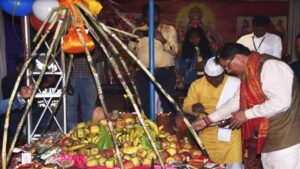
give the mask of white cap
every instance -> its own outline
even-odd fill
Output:
[[[207,75],[212,76],[217,76],[221,75],[224,71],[224,69],[218,64],[216,64],[215,59],[215,57],[213,57],[208,60],[207,61],[204,68],[204,71]]]

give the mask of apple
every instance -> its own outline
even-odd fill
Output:
[[[199,150],[194,150],[193,149],[192,154],[193,159],[195,156],[201,157],[202,156],[202,152]]]
[[[166,139],[170,142],[177,142],[178,140],[176,136],[177,135],[169,135],[169,137],[168,135]]]
[[[128,147],[132,145],[132,142],[131,142],[127,141],[129,142],[124,142],[123,145],[123,147]]]
[[[126,161],[122,164],[124,164],[124,168],[127,169],[133,168],[134,167],[134,163],[130,160],[124,160]]]
[[[167,150],[167,151],[170,155],[171,156],[175,155],[177,152],[178,151],[174,148],[170,148],[168,149]]]
[[[111,120],[113,126],[115,127],[116,125],[116,120]]]
[[[191,151],[191,149],[180,149],[179,153],[187,152],[190,153]]]
[[[65,139],[64,137],[61,143],[63,147],[68,147],[73,146],[71,145],[75,142],[69,137],[65,137]]]
[[[101,156],[98,160],[98,164],[101,166],[105,166],[105,164],[106,158],[102,157]]]
[[[87,166],[89,167],[93,167],[98,166],[98,162],[97,159],[90,159],[92,160],[87,160]]]
[[[169,155],[168,151],[164,150],[161,154],[162,159],[165,160],[169,157],[170,157],[170,153]]]
[[[184,142],[184,143],[181,144],[181,148],[184,149],[192,149],[192,145],[189,143]]]
[[[102,157],[103,156],[106,158],[112,158],[114,154],[114,153],[112,149],[104,149],[106,150],[102,150],[101,155],[102,153]]]
[[[176,160],[172,157],[168,157],[166,160],[166,163],[169,164],[170,164]]]
[[[201,160],[192,159],[187,162],[193,166],[194,166],[198,168],[202,168],[204,166],[204,162],[205,161]]]
[[[120,120],[116,122],[117,129],[118,128],[123,129],[126,125],[125,121],[124,120]]]
[[[187,152],[181,152],[180,155],[181,156],[183,161],[189,161],[191,158],[191,153]]]
[[[165,150],[169,148],[170,147],[170,143],[167,141],[162,141],[160,144],[161,148]]]
[[[146,158],[151,159],[152,161],[152,159],[156,160],[157,158],[156,154],[153,152],[149,152]]]
[[[174,142],[171,142],[169,147],[172,148],[173,148],[177,149],[177,145],[179,145]]]
[[[97,147],[93,147],[92,149],[91,147],[90,153],[91,151],[91,155],[95,155],[99,154],[99,149]]]
[[[140,166],[140,161],[137,157],[133,157],[131,160],[136,168],[136,166]]]
[[[150,166],[151,164],[151,159],[145,158],[144,158],[142,162],[143,165],[147,165]]]
[[[85,149],[80,149],[77,153],[80,155],[85,155]]]
[[[177,161],[182,161],[182,157],[178,154],[176,154],[172,157]]]
[[[146,150],[144,149],[138,149],[136,153],[137,157],[141,158],[145,158],[147,155],[148,154]]]
[[[124,161],[125,160],[131,160],[131,156],[126,154],[123,156]]]
[[[114,159],[107,159],[109,160],[105,161],[105,166],[109,168],[113,168],[114,166]]]

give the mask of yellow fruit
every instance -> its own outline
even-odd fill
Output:
[[[100,129],[98,125],[91,125],[89,129],[90,133],[93,134],[98,134],[100,131]]]
[[[138,148],[137,147],[129,146],[127,147],[123,147],[122,152],[125,154],[135,154],[137,152]]]
[[[82,128],[86,126],[86,124],[82,122],[80,124],[79,122],[76,126],[76,128]]]
[[[86,144],[81,144],[73,146],[68,149],[70,151],[74,151],[82,148],[86,146]]]
[[[103,126],[107,126],[108,124],[107,120],[106,119],[102,119],[101,121],[100,119],[100,124]]]
[[[127,125],[134,123],[136,121],[132,118],[127,118],[126,117],[125,122]]]

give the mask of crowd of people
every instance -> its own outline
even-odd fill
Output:
[[[280,36],[267,32],[270,24],[269,16],[254,16],[252,22],[252,33],[242,36],[234,43],[226,43],[216,51],[216,46],[212,45],[208,33],[202,25],[200,20],[186,30],[182,43],[179,42],[176,30],[173,26],[161,22],[161,8],[155,4],[154,9],[154,15],[155,77],[171,97],[175,97],[176,74],[183,77],[183,92],[185,96],[182,106],[183,111],[190,117],[194,128],[199,131],[199,136],[203,142],[212,161],[222,164],[227,164],[228,169],[244,169],[243,161],[248,153],[249,144],[250,140],[256,140],[257,150],[256,154],[260,154],[263,168],[268,169],[295,169],[300,168],[300,135],[298,131],[300,127],[300,91],[299,87],[300,77],[300,64],[299,60],[290,65],[281,60],[282,50],[282,42]],[[73,71],[67,93],[68,130],[74,127],[80,120],[78,115],[81,111],[81,121],[88,121],[92,118],[93,110],[97,107],[95,112],[103,114],[100,102],[94,103],[97,99],[97,92],[92,74],[88,64],[84,56],[79,56],[75,58]],[[132,33],[139,37],[128,40],[128,45],[144,65],[149,69],[149,36],[148,32],[149,26],[148,5],[142,9],[142,26],[135,28]],[[149,79],[141,69],[136,68],[134,75],[135,81],[145,114],[150,118],[149,97]],[[13,109],[21,109],[25,104],[24,99],[31,97],[32,87],[22,86],[13,104]],[[163,113],[171,113],[171,123],[176,129],[176,112],[173,106],[157,89]],[[0,116],[5,113],[8,99],[0,101]],[[300,57],[300,34],[296,38],[295,47],[298,57]],[[227,121],[227,126],[210,125],[223,120]]]

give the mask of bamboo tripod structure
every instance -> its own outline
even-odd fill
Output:
[[[158,158],[160,164],[163,169],[165,168],[161,157],[155,144],[154,140],[151,136],[150,132],[146,125],[138,106],[134,98],[132,93],[126,83],[115,60],[112,56],[107,50],[107,49],[98,36],[95,31],[91,26],[80,12],[81,11],[77,8],[76,8],[81,15],[81,17],[90,31],[93,32],[93,36],[95,37],[97,42],[98,42],[100,47],[101,47],[105,54],[105,55],[112,65],[116,73],[118,78],[130,99],[131,103],[132,102],[135,112],[137,113],[138,119],[144,130],[146,134],[147,138],[148,138],[155,153]],[[116,49],[114,45],[110,42],[108,38],[100,28],[99,30],[98,24],[95,24],[95,25],[103,36],[106,41],[109,42],[110,48],[115,49]],[[114,55],[118,54],[119,53],[114,53]]]
[[[121,45],[121,46],[127,53],[140,67],[145,73],[148,77],[163,94],[174,107],[181,117],[183,117],[184,122],[187,126],[190,132],[191,132],[197,143],[200,147],[204,155],[209,158],[209,156],[201,140],[198,136],[196,132],[192,127],[191,123],[186,119],[183,112],[176,102],[175,101],[162,87],[156,80],[155,78],[146,67],[142,64],[140,60],[137,59],[137,58],[128,48],[116,35],[116,34],[111,31],[105,24],[101,23],[99,24],[100,28],[100,29],[104,30],[106,34],[110,35],[117,43]],[[83,9],[90,18],[91,18],[92,22],[97,22],[95,18],[87,11],[83,5],[77,4],[79,5],[81,9]]]

